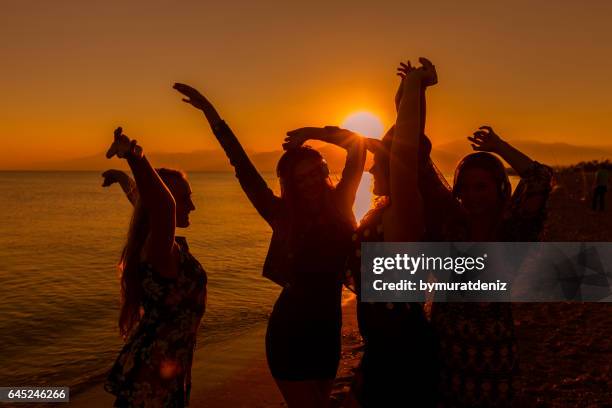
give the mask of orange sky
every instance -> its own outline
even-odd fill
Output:
[[[119,2],[10,0],[3,3],[0,16],[1,76],[2,80],[0,135],[4,141],[0,156],[0,169],[22,168],[29,163],[85,156],[106,150],[114,127],[120,124],[149,151],[187,151],[217,148],[203,117],[182,102],[171,86],[175,80],[192,84],[209,96],[249,150],[265,151],[278,149],[286,130],[305,125],[339,124],[352,111],[368,110],[378,115],[387,127],[394,121],[393,97],[397,83],[395,68],[400,59],[428,55],[438,67],[440,84],[429,93],[428,133],[437,144],[465,136],[482,123],[492,124],[507,139],[529,139],[594,145],[611,144],[612,112],[612,45],[612,3],[605,1],[453,2],[368,2],[312,1],[299,3],[283,1],[253,2],[167,1]]]

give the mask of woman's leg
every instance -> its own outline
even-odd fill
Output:
[[[329,398],[333,384],[333,380],[315,380],[295,381],[281,380],[275,379],[276,382],[289,408],[325,408],[329,407]]]

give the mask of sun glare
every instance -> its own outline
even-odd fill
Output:
[[[343,128],[356,132],[364,136],[375,138],[381,138],[384,131],[384,127],[380,119],[375,115],[367,111],[360,111],[351,114],[346,118],[342,124]]]
[[[384,127],[382,122],[377,116],[370,112],[366,111],[360,111],[351,114],[342,122],[342,127],[358,133],[364,136],[379,139],[384,135]],[[354,212],[358,222],[363,216],[372,206],[373,195],[372,194],[372,177],[368,172],[364,173],[357,192],[354,208]]]

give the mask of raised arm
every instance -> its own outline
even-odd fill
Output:
[[[327,126],[322,128],[312,127],[307,127],[301,128],[287,132],[287,137],[283,146],[285,150],[300,146],[309,139],[314,140],[318,140],[338,146],[346,150],[347,154],[344,168],[342,172],[342,176],[335,189],[335,196],[340,208],[344,211],[351,212],[358,187],[362,177],[365,164],[366,154],[366,146],[365,139],[358,134],[335,126]]]
[[[391,202],[388,215],[383,218],[386,241],[416,241],[422,238],[425,226],[423,220],[423,201],[418,186],[418,155],[419,143],[422,131],[422,117],[421,106],[422,98],[421,87],[426,86],[428,82],[435,83],[435,70],[430,62],[421,58],[424,67],[417,69],[412,69],[408,63],[405,75],[402,80],[402,90],[391,150],[390,161],[390,198]]]
[[[521,181],[515,190],[511,204],[513,213],[518,217],[529,219],[536,217],[543,211],[550,192],[553,172],[551,168],[533,160],[497,135],[490,126],[482,126],[468,139],[472,144],[472,148],[476,151],[484,151],[498,154],[520,175]]]
[[[114,135],[114,141],[106,155],[108,159],[116,155],[120,158],[126,159],[131,170],[134,175],[141,202],[149,217],[150,233],[145,250],[147,257],[147,261],[151,262],[160,275],[168,277],[176,277],[176,271],[171,261],[174,242],[176,218],[174,198],[157,173],[144,155],[141,148],[137,145],[136,140],[131,140],[122,133],[122,128],[116,128]]]
[[[472,136],[468,138],[474,151],[483,151],[495,153],[502,157],[520,176],[523,176],[535,162],[526,155],[502,139],[494,131],[490,126],[481,126],[478,130],[474,132]]]
[[[237,138],[229,127],[222,119],[212,104],[199,91],[185,84],[175,83],[173,88],[187,97],[182,100],[190,104],[203,112],[215,136],[229,159],[232,166],[234,166],[236,175],[243,190],[260,215],[270,224],[277,214],[281,204],[280,198],[276,197],[250,160]]]
[[[126,173],[120,170],[110,169],[102,173],[102,176],[104,179],[102,187],[108,187],[115,183],[118,183],[124,192],[126,196],[132,205],[135,206],[138,198],[138,190],[135,181]]]

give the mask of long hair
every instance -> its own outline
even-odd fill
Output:
[[[142,282],[144,277],[140,265],[142,252],[150,231],[150,223],[149,216],[139,197],[135,204],[128,232],[127,240],[122,252],[118,267],[120,272],[121,292],[121,301],[119,319],[118,323],[120,332],[123,337],[127,337],[141,317],[141,304],[143,296]],[[179,170],[160,168],[155,170],[166,185],[171,177],[176,177],[186,181],[186,175]]]
[[[496,184],[500,200],[502,204],[500,211],[504,209],[511,197],[511,185],[503,163],[497,156],[487,152],[477,152],[465,156],[458,165],[454,173],[453,194],[458,199],[463,185],[466,171],[470,169],[481,169],[487,171],[493,178]]]
[[[325,160],[320,152],[307,145],[304,145],[299,147],[290,149],[284,152],[279,161],[276,168],[277,175],[280,181],[281,191],[281,198],[289,201],[294,202],[298,199],[293,181],[295,169],[298,163],[304,160],[316,160],[320,161],[322,180],[323,178],[327,188],[332,189],[333,187],[329,178],[329,171]]]
[[[331,193],[335,188],[329,176],[329,170],[325,160],[319,151],[307,145],[287,150],[281,157],[277,165],[276,171],[279,178],[281,189],[281,197],[287,204],[291,218],[290,221],[290,228],[295,228],[306,217],[303,211],[303,204],[296,190],[294,175],[296,166],[304,160],[318,160],[320,163],[320,169],[321,181],[324,185],[323,210],[325,211],[325,216],[332,222],[344,226],[349,225],[352,229],[355,225],[354,216],[341,213],[330,201]]]
[[[418,182],[419,190],[425,203],[424,210],[426,236],[428,240],[435,241],[443,239],[443,231],[445,224],[449,218],[459,219],[463,218],[459,205],[453,196],[449,185],[430,157],[432,146],[431,141],[425,134],[421,134],[419,142],[418,155]],[[375,151],[375,159],[380,165],[383,170],[383,176],[390,181],[390,163],[392,143],[394,135],[394,127],[391,127],[381,140],[381,148]],[[388,196],[381,196],[376,198],[374,206],[364,217],[360,223],[366,227],[370,227],[390,201]]]

